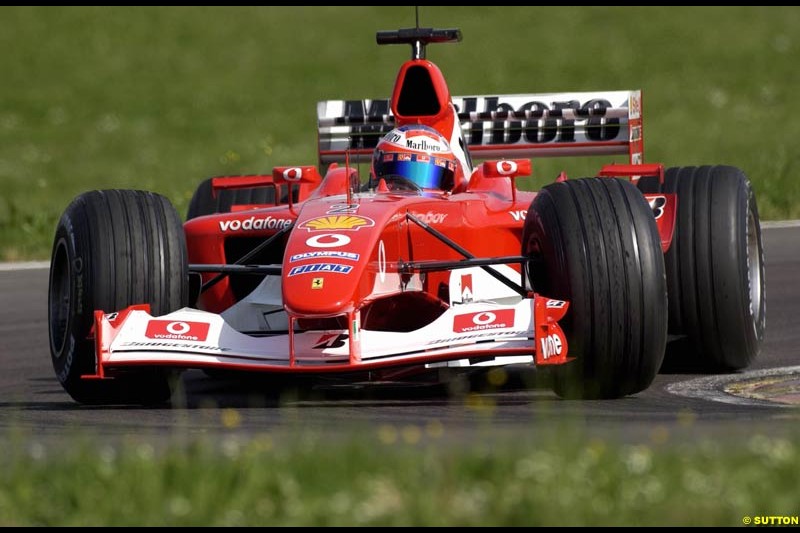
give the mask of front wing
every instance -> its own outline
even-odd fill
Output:
[[[458,366],[487,366],[532,362],[538,365],[562,364],[568,362],[566,338],[558,323],[567,311],[567,302],[534,295],[513,305],[501,305],[483,302],[452,306],[430,324],[412,332],[399,332],[360,330],[358,312],[353,313],[347,330],[269,332],[250,335],[236,331],[218,314],[187,308],[159,317],[151,316],[147,305],[133,306],[117,313],[107,314],[96,310],[94,331],[97,365],[95,374],[83,378],[94,379],[108,377],[108,372],[118,368],[140,366],[162,366],[180,368],[216,368],[248,371],[305,373],[349,372],[396,366],[422,365],[458,360]]]

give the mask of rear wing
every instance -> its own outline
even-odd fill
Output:
[[[629,91],[591,92],[452,97],[465,140],[473,158],[536,157],[627,154],[632,165],[643,162],[642,111],[641,90]],[[380,137],[392,129],[394,122],[389,99],[381,100],[336,100],[319,102],[317,108],[320,163],[343,162],[347,154],[370,154]]]

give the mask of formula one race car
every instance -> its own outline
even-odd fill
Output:
[[[77,196],[60,219],[54,241],[49,286],[49,331],[53,365],[61,385],[81,403],[156,403],[168,400],[176,372],[188,368],[309,376],[334,375],[361,381],[407,380],[444,369],[478,370],[508,364],[534,365],[551,374],[554,392],[566,398],[616,398],[646,390],[660,369],[668,340],[683,339],[683,350],[702,368],[714,371],[747,367],[758,354],[765,327],[764,266],[757,205],[749,181],[740,169],[724,166],[669,168],[643,162],[641,91],[452,97],[441,71],[424,57],[427,44],[460,41],[459,29],[412,28],[377,33],[377,44],[411,44],[413,58],[402,65],[390,100],[325,101],[318,104],[319,166],[280,166],[267,175],[213,177],[201,183],[192,198],[185,224],[164,196],[135,190],[92,191]],[[626,154],[628,163],[604,165],[596,177],[569,180],[564,172],[537,193],[517,190],[515,178],[531,174],[530,156]],[[369,176],[362,179],[348,161],[361,153],[372,157]]]

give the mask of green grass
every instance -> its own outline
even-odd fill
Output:
[[[256,7],[216,8],[0,7],[0,260],[47,259],[57,218],[74,195],[92,188],[142,188],[164,193],[183,214],[196,185],[208,175],[269,171],[273,165],[315,163],[315,102],[332,98],[387,97],[399,65],[409,54],[407,47],[377,47],[374,31],[414,25],[411,7],[310,8]],[[800,136],[800,121],[794,120],[793,102],[800,83],[799,7],[707,8],[683,7],[647,8],[421,8],[423,26],[462,27],[463,43],[431,47],[428,54],[444,71],[453,94],[540,92],[642,88],[645,92],[646,159],[673,165],[726,163],[741,167],[753,180],[763,219],[800,218],[800,152],[794,149]],[[536,164],[538,179],[525,185],[533,188],[551,180],[562,167],[575,177],[596,171],[596,162],[561,159]]]
[[[306,434],[287,443],[264,434],[243,442],[232,437],[214,448],[203,444],[171,445],[159,450],[143,442],[121,446],[64,444],[48,447],[36,442],[6,446],[0,462],[0,526],[158,526],[239,525],[345,526],[396,525],[456,526],[617,526],[737,526],[745,516],[797,516],[800,497],[796,475],[800,468],[800,451],[795,440],[754,436],[740,444],[665,442],[664,434],[647,444],[621,445],[571,432],[557,432],[548,440],[510,442],[494,439],[482,445],[441,445],[442,428],[403,428],[401,440],[396,429],[384,427],[374,432],[365,432],[359,441],[333,442]]]

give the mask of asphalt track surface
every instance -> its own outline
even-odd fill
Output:
[[[516,438],[552,435],[552,428],[568,427],[584,434],[615,438],[623,442],[648,441],[665,434],[676,442],[699,438],[745,439],[754,433],[795,435],[800,416],[800,311],[800,225],[791,223],[764,228],[767,293],[767,334],[760,357],[746,373],[709,377],[663,369],[649,389],[635,396],[609,401],[564,401],[546,389],[519,386],[536,378],[533,372],[514,373],[509,385],[498,390],[420,388],[329,388],[278,393],[264,381],[214,380],[199,371],[188,371],[182,376],[183,393],[174,394],[172,407],[147,408],[82,406],[72,401],[56,381],[50,361],[47,327],[47,267],[29,265],[22,270],[0,264],[0,437],[19,434],[59,443],[63,437],[78,434],[92,438],[169,440],[176,436],[239,437],[246,439],[256,435],[291,435],[298,431],[313,431],[324,437],[338,438],[395,428],[398,435],[411,434],[450,436],[440,442],[476,442],[500,436]],[[725,387],[751,391],[774,379],[774,374],[791,376],[779,393],[790,405],[727,394]]]

